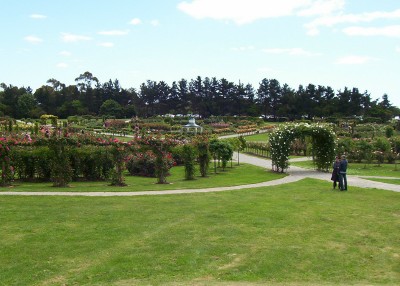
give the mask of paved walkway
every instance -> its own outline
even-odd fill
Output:
[[[348,184],[350,188],[353,186],[364,188],[372,188],[388,190],[398,192],[400,192],[400,185],[389,184],[368,180],[365,178],[380,178],[382,177],[362,176],[352,176],[348,175],[347,178]],[[312,178],[328,181],[332,184],[331,177],[331,173],[318,172],[314,170],[306,169],[294,166],[290,166],[288,172],[289,176],[285,178],[295,177],[299,180],[307,177]],[[262,158],[251,156],[244,154],[240,154],[239,157],[240,161],[262,167],[265,167],[271,169],[272,167],[271,161]],[[298,158],[291,161],[299,161],[311,159],[312,158]],[[397,177],[392,179],[398,179]]]
[[[188,189],[176,190],[154,191],[132,192],[6,192],[0,191],[0,195],[38,196],[85,196],[90,197],[105,196],[132,196],[155,195],[181,194],[192,193],[196,193],[219,192],[223,191],[272,186],[294,182],[298,181],[305,178],[311,178],[328,181],[327,188],[331,187],[332,182],[330,181],[331,173],[325,173],[293,166],[291,166],[288,171],[289,175],[283,178],[271,181],[254,184],[250,184],[238,186],[209,188],[205,189]],[[400,192],[400,185],[395,185],[367,180],[365,177],[353,176],[348,176],[348,182],[350,189],[353,186],[364,188],[373,188]],[[239,154],[239,161],[242,163],[247,163],[262,167],[267,169],[271,169],[271,161],[269,160],[244,154]],[[305,160],[301,158],[299,159],[294,159],[294,161]],[[235,160],[237,160],[237,154],[235,154]]]

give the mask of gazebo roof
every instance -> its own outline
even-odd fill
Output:
[[[198,125],[195,123],[195,118],[193,117],[189,117],[189,121],[188,124],[184,125],[184,127],[189,127],[187,128],[194,127],[202,127]]]

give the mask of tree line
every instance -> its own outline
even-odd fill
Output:
[[[358,88],[346,88],[336,91],[328,86],[315,85],[310,83],[306,86],[301,85],[296,89],[291,88],[288,84],[280,84],[278,80],[263,78],[256,88],[249,84],[231,82],[224,78],[208,77],[203,78],[199,76],[189,81],[185,79],[175,81],[170,85],[163,81],[158,82],[149,80],[141,84],[139,89],[129,88],[123,89],[117,79],[102,83],[91,72],[85,72],[77,77],[74,84],[68,86],[53,78],[48,80],[45,84],[34,91],[29,87],[19,87],[0,83],[0,115],[16,118],[38,118],[43,114],[52,114],[62,118],[74,115],[112,116],[118,118],[126,118],[134,116],[147,117],[168,114],[198,114],[203,117],[228,115],[235,116],[260,116],[274,120],[281,118],[288,120],[301,119],[311,119],[315,117],[343,117],[358,116],[378,118],[382,121],[386,121],[395,116],[400,114],[400,109],[390,103],[388,95],[384,94],[381,99],[372,100],[368,91],[360,92]]]

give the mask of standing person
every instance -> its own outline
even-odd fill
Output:
[[[333,182],[333,190],[334,188],[335,190],[338,183],[340,187],[339,173],[340,167],[340,161],[339,156],[336,156],[335,161],[333,164],[333,169],[331,179]]]
[[[339,175],[339,186],[341,191],[347,191],[347,176],[346,174],[347,170],[348,162],[345,155],[342,155],[341,158],[340,162]]]

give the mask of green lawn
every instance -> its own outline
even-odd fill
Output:
[[[215,193],[133,197],[30,197],[0,196],[0,285],[241,285],[398,285],[400,280],[400,193],[371,189],[352,188],[349,192],[331,191],[329,183],[310,179],[306,179],[296,183],[272,187]]]
[[[245,141],[252,141],[263,142],[267,142],[269,137],[268,134],[269,133],[258,133],[260,134],[256,134],[243,137],[247,140]]]
[[[370,180],[380,182],[391,184],[393,184],[400,185],[400,178],[398,179],[391,179],[375,178],[368,178],[368,180]]]
[[[157,179],[149,177],[125,176],[128,186],[124,187],[119,187],[109,186],[110,182],[71,182],[70,188],[56,188],[52,187],[52,183],[41,183],[15,182],[13,186],[8,188],[0,188],[0,191],[45,191],[52,192],[57,191],[80,192],[116,192],[153,191],[177,189],[193,189],[240,185],[257,183],[281,178],[285,176],[284,174],[275,173],[263,168],[248,164],[239,164],[234,163],[232,168],[230,162],[224,172],[220,169],[217,169],[217,174],[214,173],[213,164],[210,165],[209,176],[204,178],[197,176],[195,180],[188,181],[184,179],[184,167],[180,166],[171,169],[171,176],[167,177],[167,181],[171,184],[156,184]]]
[[[375,164],[370,164],[365,165],[364,163],[355,163],[349,162],[347,173],[348,175],[367,176],[376,176],[395,177],[400,178],[400,165],[390,164],[382,164],[379,166]],[[303,161],[301,162],[292,162],[291,165],[311,169],[315,168],[312,161]]]

